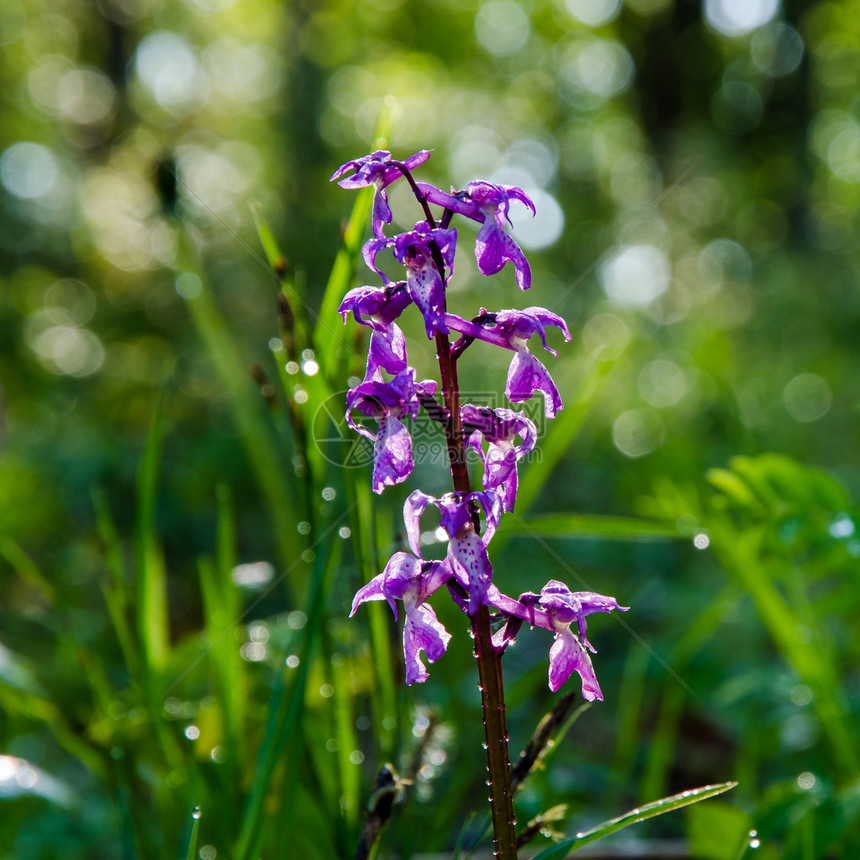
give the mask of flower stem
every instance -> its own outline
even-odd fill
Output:
[[[495,850],[495,855],[504,860],[516,860],[517,854],[515,826],[512,800],[511,773],[502,675],[501,654],[493,647],[489,611],[483,604],[470,619],[474,640],[474,652],[477,660],[485,730],[489,795]],[[445,424],[445,429],[451,469],[455,491],[467,494],[471,492],[461,422],[456,361],[452,357],[448,335],[436,332],[436,342],[444,402],[450,418]]]

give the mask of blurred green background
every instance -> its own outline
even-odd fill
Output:
[[[337,165],[372,150],[379,113],[390,110],[394,156],[434,149],[419,178],[446,188],[480,178],[523,186],[537,204],[536,219],[515,218],[514,233],[533,265],[533,290],[519,295],[509,269],[487,282],[462,250],[449,301],[455,313],[539,304],[565,316],[575,337],[549,365],[568,407],[526,466],[518,515],[493,544],[500,588],[514,593],[539,588],[548,577],[617,597],[631,612],[589,624],[605,701],[582,715],[519,801],[521,821],[558,802],[570,803],[569,833],[666,793],[731,778],[741,783],[729,796],[638,828],[638,839],[669,838],[700,858],[740,857],[754,828],[764,857],[856,857],[858,812],[858,469],[860,112],[860,17],[855,3],[760,0],[454,0],[274,3],[267,0],[3,0],[0,28],[0,857],[185,857],[213,857],[351,856],[376,770],[388,758],[417,781],[382,844],[384,854],[451,850],[483,780],[478,704],[464,619],[438,599],[436,608],[456,639],[423,688],[402,687],[396,630],[382,609],[345,620],[352,594],[401,546],[400,504],[411,489],[445,492],[444,470],[425,457],[408,484],[368,500],[369,469],[345,469],[320,408],[341,403],[348,375],[360,372],[360,331],[342,327],[331,303],[355,283],[374,283],[364,266],[351,276],[359,234],[329,277],[355,197],[327,182]],[[507,658],[511,748],[520,749],[552,699],[545,686],[547,639],[524,633]],[[464,390],[503,392],[505,364],[478,344],[461,363]],[[430,377],[434,354],[418,319],[405,320],[412,363]],[[420,216],[404,188],[391,192],[399,230]],[[286,261],[259,239],[264,218]],[[191,809],[204,808],[193,841]],[[286,292],[296,323],[277,301]]]

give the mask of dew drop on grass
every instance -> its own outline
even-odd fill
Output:
[[[192,812],[192,818],[196,820],[200,820],[202,813],[200,805],[195,806]]]

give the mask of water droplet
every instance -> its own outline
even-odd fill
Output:
[[[202,813],[200,805],[195,806],[192,812],[192,818],[196,820],[200,820]]]
[[[485,750],[489,749],[488,748],[488,744],[485,742],[482,743],[482,748]]]

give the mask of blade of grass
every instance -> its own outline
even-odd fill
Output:
[[[662,540],[683,538],[673,523],[631,518],[595,515],[549,514],[541,516],[529,517],[527,524],[523,521],[514,521],[508,530],[511,535],[536,533],[547,536],[565,538],[624,540]]]
[[[141,660],[136,641],[129,617],[129,608],[133,600],[119,537],[105,494],[101,489],[94,489],[92,494],[96,517],[97,528],[105,549],[108,576],[102,580],[102,590],[113,626],[129,673],[140,683]]]
[[[168,627],[166,581],[166,572],[156,536],[155,513],[158,479],[163,437],[163,394],[159,393],[154,407],[147,440],[137,477],[137,510],[134,545],[135,567],[135,621],[144,668],[149,687],[162,669],[168,653]]]
[[[635,809],[619,817],[605,822],[588,831],[579,834],[539,853],[531,860],[561,860],[586,845],[613,834],[631,825],[648,819],[718,795],[735,787],[736,782],[727,782],[722,784],[705,786],[676,794]]]
[[[199,829],[200,819],[201,815],[199,807],[196,807],[192,813],[192,826],[188,849],[186,853],[186,860],[196,860],[198,851]]]
[[[190,264],[186,267],[197,274],[203,286],[198,296],[187,301],[193,320],[228,394],[234,421],[240,433],[240,438],[250,465],[261,491],[271,518],[282,564],[287,567],[300,557],[303,548],[295,528],[297,503],[292,482],[283,478],[291,473],[284,464],[264,409],[264,403],[246,369],[249,363],[243,360],[237,345],[215,303],[208,286],[199,272]],[[288,589],[296,577],[287,577]]]
[[[33,588],[49,603],[53,603],[55,598],[55,591],[52,585],[41,572],[33,560],[14,539],[3,534],[0,538],[0,557],[4,557],[21,579]]]

